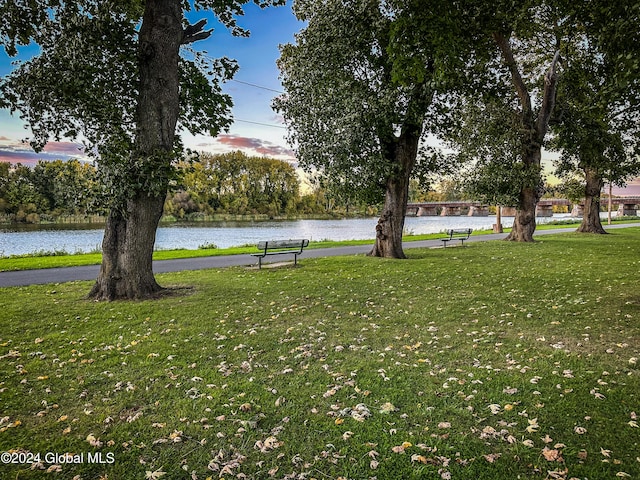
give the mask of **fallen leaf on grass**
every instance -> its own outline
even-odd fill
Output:
[[[538,430],[539,426],[539,424],[537,422],[537,418],[533,418],[535,419],[528,419],[528,421],[529,425],[526,427],[526,431],[530,433],[534,433]]]
[[[279,448],[285,442],[280,442],[276,437],[270,436],[263,441],[259,440],[253,446],[262,453],[266,453],[272,450]]]
[[[427,463],[427,459],[425,456],[417,454],[413,454],[412,456],[411,454],[411,462],[419,462],[425,464]]]
[[[403,454],[407,448],[411,447],[413,445],[409,442],[404,442],[400,445],[392,447],[392,450],[394,453]]]
[[[381,407],[381,408],[379,412],[382,414],[388,414],[398,409],[391,403],[389,402],[385,402]]]
[[[490,463],[493,463],[502,456],[501,455],[500,453],[494,453],[496,454],[491,454],[483,455],[486,461]]]
[[[562,458],[558,449],[550,449],[546,446],[541,452],[545,459],[550,462],[557,461],[562,461]]]
[[[166,472],[159,470],[157,470],[153,472],[149,471],[146,471],[145,478],[149,480],[156,480],[160,478],[166,474]]]
[[[550,479],[559,480],[565,480],[568,473],[568,469],[563,469],[565,470],[547,471],[548,477],[546,478]]]
[[[86,438],[86,440],[90,445],[98,448],[102,447],[103,443],[97,438],[92,434],[89,434]]]

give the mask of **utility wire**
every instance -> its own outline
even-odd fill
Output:
[[[237,121],[252,124],[276,128],[286,129],[286,127],[281,125],[268,124],[254,121],[250,121],[236,118],[234,118],[234,121]]]
[[[285,94],[282,91],[259,85],[239,80],[233,79],[230,80],[237,83],[238,83],[265,90],[281,94]]]

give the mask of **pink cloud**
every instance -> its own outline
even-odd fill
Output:
[[[75,156],[84,154],[84,147],[83,145],[71,142],[49,142],[44,148],[44,152],[50,152],[61,153]]]
[[[627,186],[623,188],[615,187],[612,190],[613,195],[624,196],[640,196],[640,178],[636,178],[627,183]]]
[[[15,164],[19,163],[23,165],[34,166],[41,159],[34,153],[29,154],[29,152],[12,152],[4,151],[0,150],[0,162]]]
[[[46,161],[59,160],[68,160],[72,158],[84,158],[82,145],[70,142],[49,142],[45,147],[43,151],[36,153],[27,143],[2,136],[0,138],[0,161],[14,164],[19,163],[26,165],[34,165],[40,160]]]
[[[263,155],[268,156],[287,156],[294,157],[294,152],[290,149],[281,146],[275,145],[266,145],[256,149],[257,152]]]
[[[224,135],[220,135],[216,138],[217,142],[236,148],[245,148],[256,149],[261,147],[265,142],[257,138],[241,137],[240,136],[223,134]]]
[[[245,151],[249,155],[259,155],[278,158],[285,160],[293,161],[295,157],[294,151],[284,146],[275,144],[271,142],[257,138],[245,137],[229,134],[222,134],[215,138],[214,143],[202,143],[197,146],[209,150],[213,150],[217,152],[235,150]]]

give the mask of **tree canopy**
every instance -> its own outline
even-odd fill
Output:
[[[34,1],[1,2],[0,9],[4,22],[0,30],[0,42],[9,55],[15,55],[19,46],[34,42],[41,50],[33,59],[22,62],[0,82],[0,106],[19,112],[32,129],[31,145],[37,150],[42,149],[49,139],[65,137],[84,141],[87,152],[98,160],[103,182],[109,190],[112,206],[103,241],[103,261],[98,279],[90,295],[95,299],[138,298],[153,295],[162,289],[154,279],[151,263],[155,234],[176,162],[183,150],[179,135],[183,128],[195,134],[207,132],[214,135],[231,124],[231,98],[221,92],[220,83],[233,75],[238,65],[225,58],[212,61],[190,48],[194,43],[211,35],[204,20],[189,25],[184,14],[192,10],[208,9],[235,35],[249,35],[235,20],[249,0],[118,0]],[[285,0],[253,0],[259,6],[283,4]]]
[[[440,2],[404,2],[369,0],[336,1],[300,0],[294,4],[294,13],[308,25],[296,36],[296,44],[283,46],[279,64],[286,93],[275,100],[274,105],[282,113],[290,129],[289,140],[295,147],[298,160],[306,170],[318,172],[342,190],[370,201],[385,201],[378,225],[373,255],[403,258],[401,238],[410,177],[417,168],[433,169],[434,155],[419,154],[420,140],[436,129],[434,119],[442,115],[445,86],[454,80],[452,64],[456,63],[455,10],[451,4]]]

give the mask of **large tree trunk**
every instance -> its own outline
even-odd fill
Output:
[[[184,39],[182,24],[182,4],[180,0],[150,0],[145,3],[145,9],[139,36],[139,94],[136,118],[137,126],[134,149],[129,160],[127,180],[131,186],[129,199],[120,199],[119,208],[114,208],[108,217],[103,240],[103,259],[99,276],[88,297],[99,300],[136,299],[154,296],[161,288],[155,280],[152,268],[152,256],[156,230],[162,213],[168,182],[167,174],[171,165],[176,125],[179,112],[179,48]]]
[[[148,298],[162,290],[156,281],[152,269],[152,256],[157,226],[163,211],[164,197],[138,196],[128,202],[126,216],[115,209],[111,211],[107,220],[102,246],[103,259],[99,276],[88,297],[99,300],[132,299]]]
[[[600,217],[600,194],[604,184],[602,177],[598,171],[588,167],[584,167],[586,181],[585,186],[585,199],[583,219],[577,231],[583,233],[607,234],[602,225]]]
[[[526,187],[520,190],[519,204],[516,210],[516,214],[511,232],[508,235],[505,240],[523,242],[533,242],[533,236],[536,226],[535,215],[536,209],[536,205],[539,199],[536,188]]]
[[[529,184],[525,184],[521,189],[519,193],[519,200],[516,210],[516,214],[511,232],[505,239],[507,241],[530,242],[534,241],[533,237],[536,227],[536,207],[541,195],[540,186],[540,181],[541,148],[535,144],[530,146],[528,153],[524,155],[522,160],[526,171],[532,172],[528,175]],[[531,184],[535,181],[539,182],[536,184]]]
[[[400,136],[393,150],[394,162],[397,171],[387,179],[384,206],[376,228],[376,237],[374,246],[368,255],[378,257],[402,259],[406,258],[403,249],[402,240],[409,188],[409,181],[417,156],[420,133],[419,128],[406,128]]]

